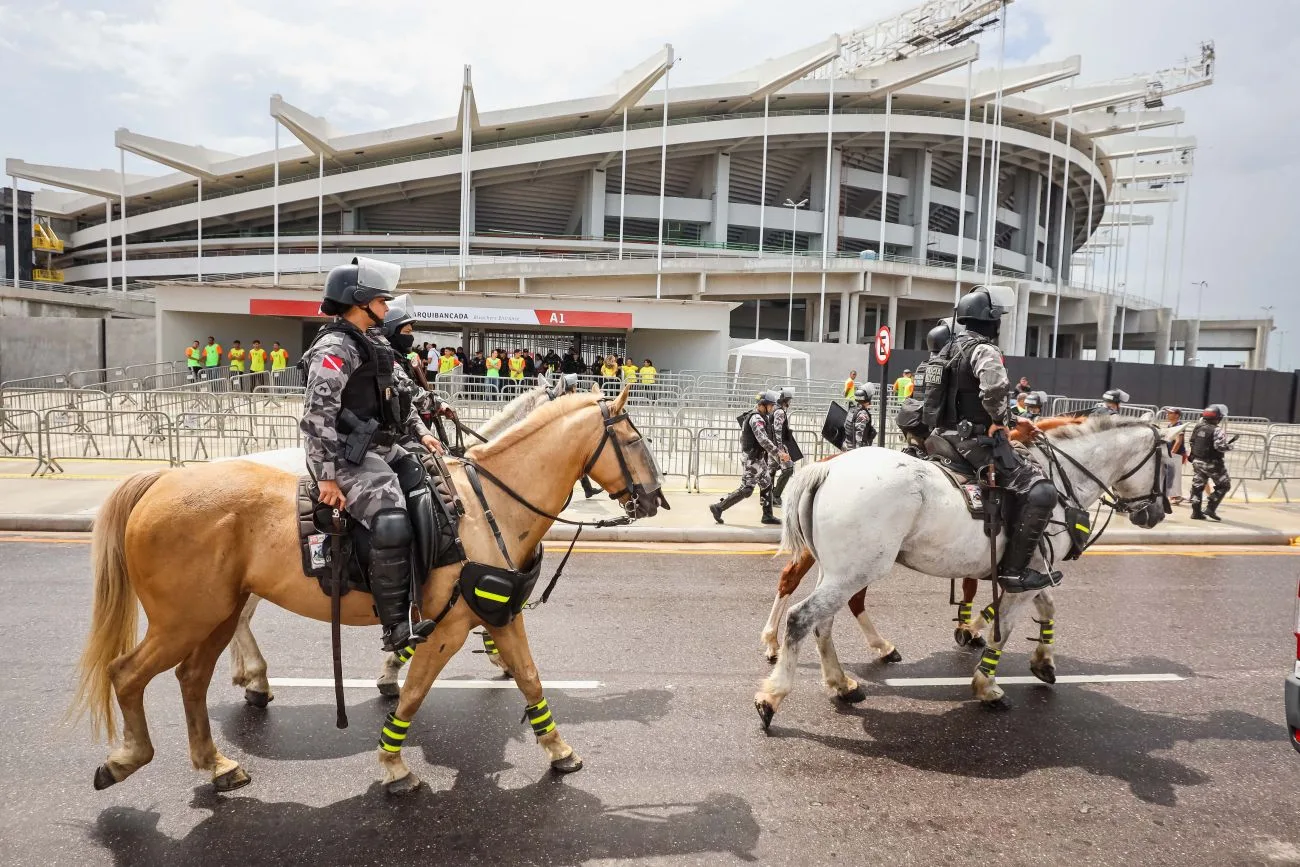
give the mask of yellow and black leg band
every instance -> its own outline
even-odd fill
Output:
[[[405,646],[396,651],[394,654],[397,660],[399,667],[406,664],[414,654],[414,648],[410,646]]]
[[[495,642],[487,632],[480,633],[482,638],[484,651],[486,654],[494,656],[499,655],[499,651],[495,643]]]
[[[524,717],[531,725],[534,735],[540,738],[556,729],[556,724],[547,700],[543,697],[537,704],[526,706]]]
[[[382,729],[379,741],[379,745],[382,750],[392,753],[400,752],[408,732],[410,721],[404,721],[396,717],[395,713],[389,713]]]
[[[991,603],[981,611],[981,616],[986,623],[992,623],[995,617],[995,611],[994,607]]]
[[[1039,625],[1039,636],[1037,640],[1040,644],[1049,645],[1054,644],[1054,619],[1036,620]]]
[[[958,615],[955,621],[962,625],[969,625],[972,620],[972,603],[966,602],[961,602],[958,606]]]
[[[1003,651],[990,647],[985,649],[977,670],[989,678],[994,678]]]

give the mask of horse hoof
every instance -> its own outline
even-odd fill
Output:
[[[414,774],[409,773],[405,776],[391,782],[386,785],[386,791],[389,795],[400,796],[408,794],[414,791],[420,786],[421,782]]]
[[[760,718],[762,726],[764,732],[768,732],[776,710],[767,701],[759,700],[755,702],[755,706]]]
[[[888,654],[880,658],[880,661],[886,663],[896,663],[901,662],[903,658],[897,649],[895,648]]]
[[[775,654],[765,655],[766,662],[770,664],[775,665],[778,660],[778,655]]]
[[[399,698],[401,688],[398,682],[392,681],[390,682],[377,682],[376,686],[381,696],[385,698]]]
[[[993,699],[987,700],[983,700],[982,704],[985,709],[992,711],[1009,711],[1012,707],[1011,703],[1004,695]]]
[[[1038,679],[1047,684],[1055,684],[1056,680],[1055,666],[1050,664],[1039,665],[1031,664],[1030,669],[1031,673]]]
[[[101,791],[113,785],[118,782],[106,764],[102,764],[95,771],[93,784],[95,790]]]
[[[215,791],[220,793],[229,792],[239,789],[251,783],[251,778],[240,766],[236,767],[214,778],[213,783]]]
[[[576,772],[582,769],[583,763],[576,753],[571,753],[569,756],[551,761],[550,765],[552,770],[556,773],[561,774],[567,774]]]
[[[836,697],[838,701],[849,704],[855,704],[864,701],[867,696],[865,690],[861,684],[857,684],[850,690],[843,692],[837,693]]]
[[[969,639],[967,646],[973,650],[981,650],[986,647],[986,641],[982,636],[972,635]]]
[[[245,689],[245,700],[248,705],[258,708],[266,708],[269,702],[273,700],[273,696],[267,693],[249,689]]]
[[[969,631],[965,629],[958,628],[954,630],[954,642],[960,647],[966,647],[973,641],[974,637]]]

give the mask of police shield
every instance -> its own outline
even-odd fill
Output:
[[[832,402],[829,406],[821,431],[822,437],[838,448],[842,448],[844,437],[844,425],[848,412],[844,405],[838,402]]]

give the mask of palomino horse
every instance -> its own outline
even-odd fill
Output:
[[[825,685],[841,700],[856,702],[866,697],[862,687],[844,673],[830,640],[833,616],[855,593],[888,574],[896,562],[924,574],[955,580],[988,575],[990,546],[980,522],[971,519],[962,498],[936,466],[885,449],[858,449],[837,459],[803,468],[791,481],[785,499],[782,547],[797,557],[808,551],[822,565],[822,582],[790,611],[777,664],[754,698],[765,729],[793,685],[800,644],[811,632],[816,638]],[[1161,474],[1165,454],[1159,433],[1149,424],[1096,415],[1079,424],[1061,427],[1036,440],[1031,448],[1060,491],[1076,507],[1086,509],[1101,497],[1141,528],[1157,526],[1169,508],[1163,497]],[[1040,640],[1031,658],[1031,672],[1049,684],[1056,678],[1052,649],[1055,610],[1049,589],[1002,596],[998,634],[991,636],[972,681],[974,696],[987,704],[1001,703],[1004,692],[994,679],[1003,647],[1025,605],[1033,601],[1040,619]],[[1040,550],[1035,556],[1034,568],[1049,570]],[[1066,548],[1051,538],[1049,548],[1061,555]],[[1005,545],[1005,533],[997,541],[996,557]],[[1056,520],[1060,522],[1064,511],[1058,506]]]
[[[778,630],[786,615],[794,592],[815,563],[812,551],[805,550],[792,556],[780,574],[777,593],[767,621],[760,636],[763,653],[769,664],[777,661],[779,645]],[[986,645],[980,633],[984,624],[984,612],[976,613],[972,621],[972,604],[977,591],[978,579],[966,577],[963,581],[963,597],[960,603],[954,636],[959,646],[981,649]],[[847,605],[851,614],[858,623],[870,647],[882,662],[890,663],[902,661],[902,657],[892,643],[882,637],[865,611],[864,603],[866,588],[864,587],[849,599]],[[1079,424],[1085,417],[1055,417],[1038,422],[1036,427],[1024,423],[1014,428],[1009,438],[1020,444],[1027,445],[1032,441],[1035,429],[1045,432],[1064,425]],[[839,455],[832,455],[821,460],[829,460]]]
[[[230,643],[231,677],[233,684],[245,688],[245,701],[256,707],[265,707],[274,697],[269,680],[267,663],[251,629],[251,620],[261,599],[253,593],[245,604]],[[552,400],[552,384],[543,377],[542,384],[519,394],[480,427],[477,434],[484,440],[491,440],[522,420],[535,409]],[[399,674],[411,654],[407,651],[387,654],[375,683],[382,695],[393,699],[400,694]],[[302,448],[278,450],[236,458],[277,467],[296,474],[305,473],[305,454]],[[485,648],[489,651],[488,658],[495,666],[508,674],[492,639],[484,634]]]
[[[124,481],[109,497],[96,518],[92,552],[95,594],[91,633],[81,659],[75,709],[89,710],[95,730],[115,737],[114,692],[123,717],[123,739],[93,775],[97,790],[120,782],[153,758],[143,703],[144,687],[159,673],[177,666],[194,767],[209,772],[218,792],[248,784],[247,772],[219,752],[212,738],[205,699],[215,663],[231,637],[249,594],[255,594],[297,614],[326,622],[331,600],[301,572],[295,501],[296,475],[245,461],[141,472]],[[624,411],[628,389],[611,402],[597,392],[561,397],[493,442],[472,448],[466,456],[479,470],[491,510],[486,513],[467,478],[465,462],[453,461],[451,472],[467,510],[459,536],[471,561],[526,564],[584,471],[620,502],[631,517],[653,516],[662,501],[661,479],[651,453]],[[479,620],[456,589],[462,567],[456,564],[434,570],[423,587],[421,609],[442,615],[432,636],[416,648],[396,709],[384,726],[378,755],[388,792],[401,793],[419,786],[400,754],[410,723],[443,667]],[[560,735],[532,658],[521,616],[489,630],[524,697],[537,740],[557,772],[577,771],[582,762]],[[370,595],[355,590],[341,599],[343,624],[374,626]],[[137,599],[149,619],[144,638],[137,643]],[[497,549],[493,513],[507,555]]]

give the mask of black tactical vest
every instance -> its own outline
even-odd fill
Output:
[[[995,421],[984,407],[980,396],[981,388],[979,379],[973,368],[972,357],[975,348],[981,344],[996,345],[992,340],[968,331],[959,336],[954,343],[952,359],[947,363],[951,374],[948,384],[943,416],[937,427],[954,428],[962,421],[969,421],[981,432]]]
[[[1226,455],[1215,446],[1214,439],[1217,427],[1206,421],[1201,421],[1196,426],[1192,434],[1190,450],[1193,459],[1207,461],[1222,461]]]
[[[396,354],[386,340],[375,338],[340,317],[327,324],[320,329],[303,358],[304,368],[316,344],[327,333],[341,333],[356,347],[363,363],[349,375],[341,397],[341,409],[348,409],[362,421],[378,420],[381,429],[397,435],[404,432],[400,398],[395,387],[393,370]]]

